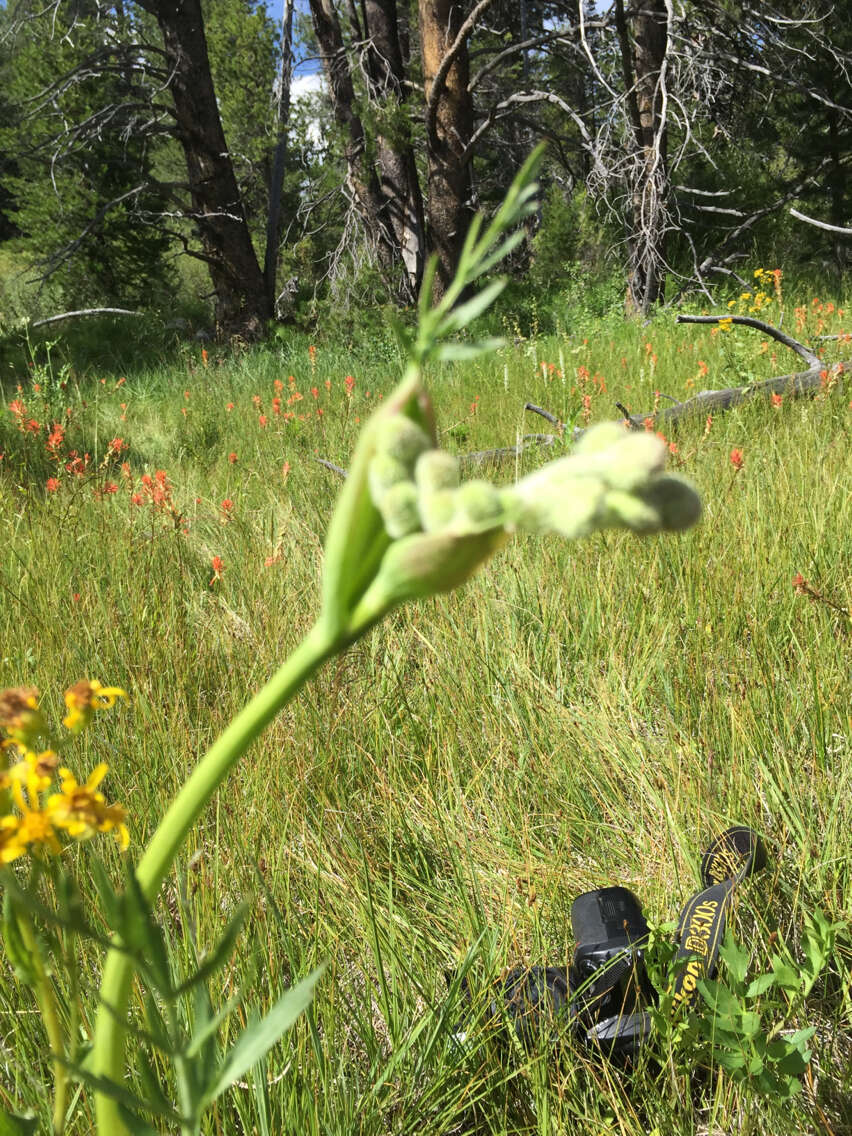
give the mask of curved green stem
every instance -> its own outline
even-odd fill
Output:
[[[146,900],[152,904],[188,833],[223,780],[256,738],[316,670],[344,644],[328,635],[321,622],[314,627],[266,685],[229,724],[198,764],[180,790],[155,831],[137,867],[136,876]],[[133,960],[125,953],[113,948],[108,954],[102,978],[92,1057],[95,1073],[121,1085],[125,1075],[124,1048],[124,1022],[134,970]],[[97,1130],[104,1136],[118,1136],[125,1131],[116,1102],[102,1093],[96,1093]]]
[[[64,1131],[68,1083],[66,1067],[64,1063],[65,1051],[65,1041],[50,980],[46,971],[36,936],[28,916],[19,911],[16,916],[21,939],[29,954],[35,978],[35,987],[53,1059],[54,1083],[53,1132],[58,1136]]]

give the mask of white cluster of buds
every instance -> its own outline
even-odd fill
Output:
[[[431,407],[419,383],[403,384],[371,422],[356,455],[327,543],[326,608],[337,635],[350,639],[402,601],[451,590],[466,580],[514,531],[555,532],[573,540],[608,527],[625,527],[641,534],[689,528],[700,516],[701,504],[695,488],[683,478],[663,473],[667,448],[655,435],[628,431],[621,424],[609,423],[587,430],[570,455],[550,463],[514,484],[502,488],[480,479],[461,483],[458,458],[435,448]]]
[[[693,487],[681,478],[663,474],[667,448],[654,434],[630,432],[615,422],[587,430],[571,455],[551,463],[510,487],[500,488],[480,479],[461,484],[458,459],[447,452],[434,449],[426,432],[409,419],[400,415],[383,422],[368,474],[370,494],[383,519],[388,534],[393,541],[416,533],[474,535],[497,528],[543,533],[551,530],[573,540],[607,527],[625,527],[641,533],[688,528],[700,515],[700,501]]]

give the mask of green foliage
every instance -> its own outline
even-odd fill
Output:
[[[685,1021],[672,1017],[671,983],[674,948],[656,933],[651,953],[651,974],[660,993],[660,1005],[651,1011],[656,1030],[677,1064],[684,1068],[719,1066],[734,1083],[747,1085],[751,1092],[782,1103],[802,1092],[801,1079],[813,1056],[808,1044],[817,1032],[816,1025],[796,1029],[796,1023],[807,1019],[805,1001],[827,966],[834,961],[837,935],[847,924],[830,921],[818,910],[806,917],[802,944],[803,960],[797,963],[786,949],[769,955],[769,970],[749,980],[749,967],[754,950],[737,943],[729,929],[719,952],[724,978],[699,980],[698,987],[702,1002]]]
[[[320,967],[281,996],[263,1016],[250,1011],[242,1030],[228,1030],[228,1019],[235,1013],[243,1014],[244,990],[239,991],[215,1009],[208,988],[218,973],[229,967],[248,912],[246,904],[235,910],[214,948],[203,957],[194,957],[182,972],[160,924],[154,920],[136,881],[132,864],[125,864],[125,887],[116,891],[104,863],[92,856],[89,863],[101,913],[110,931],[118,935],[142,982],[144,1014],[141,1024],[130,1027],[137,1049],[140,1089],[137,1093],[93,1073],[85,1046],[62,1060],[71,1075],[120,1103],[123,1120],[132,1133],[152,1131],[152,1117],[179,1127],[183,1134],[199,1133],[202,1113],[260,1062],[307,1008],[324,967]],[[72,983],[71,998],[80,998],[80,990],[72,988],[78,970],[67,967],[67,959],[85,949],[86,940],[102,948],[106,940],[84,917],[82,899],[74,877],[61,868],[52,871],[56,892],[55,907],[37,898],[31,884],[25,889],[3,870],[3,942],[19,982],[34,986],[49,954],[56,956],[52,965],[67,971]],[[34,917],[46,926],[51,948],[43,941],[37,954],[21,938],[22,919]],[[26,1122],[10,1116],[6,1126]],[[232,1034],[224,1047],[219,1040],[223,1034]],[[29,1129],[9,1127],[10,1134]],[[176,1093],[177,1108],[171,1102]]]
[[[611,266],[607,264],[614,235],[596,213],[592,202],[585,190],[575,190],[572,196],[568,197],[560,186],[552,185],[543,203],[541,222],[532,241],[531,260],[529,271],[530,283],[539,289],[565,288],[572,280],[582,277],[588,280],[605,275]]]
[[[273,96],[278,60],[277,29],[264,4],[258,4],[251,0],[205,0],[202,5],[210,65],[224,130],[234,164],[243,206],[258,247],[259,257],[263,256],[269,180],[272,156],[277,137]]]
[[[2,147],[16,158],[16,171],[4,180],[14,202],[14,219],[29,257],[37,260],[41,271],[56,272],[65,302],[76,308],[105,303],[115,306],[156,306],[170,292],[172,270],[164,258],[171,243],[161,228],[146,221],[164,207],[162,194],[152,183],[154,161],[149,138],[141,132],[140,92],[132,89],[134,77],[119,49],[134,40],[135,30],[127,16],[59,6],[51,19],[25,20],[14,36],[14,54],[4,62],[4,85],[17,111],[16,119],[3,125]],[[86,66],[97,53],[112,54],[114,66],[104,75]],[[89,130],[79,125],[89,120]]]

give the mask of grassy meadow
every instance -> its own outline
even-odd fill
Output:
[[[817,1026],[803,1092],[790,1103],[764,1099],[717,1068],[696,1070],[657,1046],[628,1075],[595,1061],[571,1043],[502,1049],[484,1023],[465,1049],[450,1036],[462,1009],[444,974],[463,965],[482,1013],[490,981],[511,966],[571,961],[570,903],[580,891],[615,883],[633,889],[653,922],[672,920],[697,885],[702,848],[730,823],[753,825],[769,843],[769,868],[742,889],[733,926],[756,974],[766,968],[771,942],[797,955],[804,918],[816,909],[841,922],[852,913],[852,387],[839,381],[813,399],[754,400],[727,414],[694,417],[667,431],[672,466],[695,481],[705,502],[703,520],[687,534],[644,539],[612,532],[569,546],[556,537],[515,539],[459,592],[402,608],[317,676],[256,745],[196,828],[157,909],[178,961],[204,953],[238,903],[250,897],[253,911],[216,999],[244,987],[262,1008],[324,959],[329,963],[311,1009],[243,1084],[208,1114],[211,1134],[597,1134],[697,1136],[852,1132],[852,950],[847,936],[792,1026]],[[75,750],[76,773],[108,761],[107,795],[128,807],[133,851],[139,851],[192,764],[309,628],[317,610],[323,539],[341,479],[315,459],[346,466],[361,424],[399,379],[400,361],[390,335],[354,347],[296,337],[240,354],[184,343],[159,360],[119,371],[103,363],[76,369],[35,349],[32,366],[4,364],[0,436],[0,687],[32,682],[57,720],[65,687],[84,676],[126,688],[132,703],[100,717]],[[509,329],[509,345],[492,358],[434,368],[429,378],[442,444],[458,454],[504,445],[551,427],[522,408],[527,399],[577,424],[616,417],[615,400],[637,413],[693,393],[802,369],[792,353],[754,331],[677,325],[668,314],[645,327],[609,317],[556,337],[525,338]],[[0,961],[0,1105],[34,1108],[47,1125],[50,1063],[34,1001]],[[845,330],[835,305],[806,301],[783,325],[802,338]],[[76,1008],[81,1039],[93,1023],[99,964],[95,953],[79,961],[84,993]],[[506,482],[554,455],[555,446],[485,470]],[[66,853],[89,900],[85,845]],[[92,1131],[92,1107],[82,1095],[70,1132]],[[826,362],[852,357],[849,345],[828,341]],[[120,877],[114,842],[101,836],[98,848]]]

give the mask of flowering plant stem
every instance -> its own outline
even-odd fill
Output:
[[[278,671],[230,723],[190,774],[155,831],[136,869],[136,877],[146,901],[153,902],[188,833],[228,773],[270,722],[324,662],[345,644],[327,633],[321,621],[314,626]],[[95,1073],[121,1086],[125,1075],[124,1050],[124,1023],[135,964],[126,952],[113,948],[106,959],[100,990],[100,1003],[95,1028],[92,1061]],[[101,1092],[96,1092],[96,1115],[98,1132],[112,1135],[125,1132],[116,1101]]]
[[[50,978],[45,968],[39,944],[29,917],[18,909],[16,919],[21,940],[29,955],[29,962],[32,968],[35,989],[48,1038],[51,1055],[53,1059],[54,1085],[53,1132],[58,1136],[64,1131],[68,1081],[65,1063],[65,1047],[63,1031],[59,1019]]]

